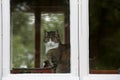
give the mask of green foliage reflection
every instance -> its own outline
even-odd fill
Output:
[[[33,68],[34,64],[33,62],[34,54],[33,55],[34,51],[34,26],[33,28],[34,24],[34,16],[31,12],[31,14],[29,13],[15,12],[11,14],[11,45],[12,61],[12,68],[27,68],[25,67],[29,68]]]

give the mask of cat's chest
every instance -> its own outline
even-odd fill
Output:
[[[59,47],[59,43],[50,42],[46,42],[48,43],[45,43],[45,53],[47,54],[48,51],[52,49],[57,48]]]

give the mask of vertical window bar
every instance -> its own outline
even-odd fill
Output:
[[[41,27],[40,26],[41,20],[40,16],[41,18],[40,13],[40,11],[36,10],[35,13],[35,68],[40,68],[40,39],[41,41],[40,37],[40,33],[41,29],[40,31]]]

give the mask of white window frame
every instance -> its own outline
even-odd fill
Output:
[[[71,52],[76,54],[71,54],[72,73],[70,74],[10,74],[10,38],[10,19],[9,0],[2,0],[2,9],[1,6],[1,0],[0,1],[0,80],[57,80],[55,79],[60,80],[120,80],[120,75],[118,74],[89,74],[89,16],[88,0],[78,0],[79,2],[79,9],[78,6],[77,0],[70,0],[71,14],[71,18],[70,22],[72,27],[71,28],[71,41],[72,45]],[[79,20],[78,19],[78,12],[79,14]],[[78,53],[80,54],[78,56],[77,52]],[[78,62],[79,59],[79,64],[77,64]],[[2,13],[2,17],[1,15]],[[79,22],[78,24],[78,20]],[[78,41],[79,39],[79,43]]]
[[[3,57],[2,62],[2,64],[1,62],[3,68],[2,71],[3,69],[3,74],[1,78],[1,80],[57,80],[55,79],[60,80],[79,80],[78,67],[78,0],[70,0],[70,31],[71,35],[70,33],[71,38],[70,36],[71,46],[71,73],[63,74],[44,74],[46,73],[42,74],[34,73],[16,74],[11,74],[10,71],[10,0],[1,0],[2,2],[2,24],[3,24],[1,28],[2,29],[2,33],[0,34],[3,34],[2,39],[1,39],[3,44],[2,45],[2,55],[0,57]]]
[[[1,6],[1,0],[0,1],[0,80],[2,76],[2,38],[1,40],[2,36],[2,26],[1,28],[2,24],[2,20],[1,22],[2,17],[1,14],[2,10],[1,12],[1,8],[2,4]]]
[[[79,37],[80,35],[79,40],[79,47],[80,51],[79,49],[80,64],[79,67],[80,65],[80,80],[120,80],[120,74],[89,74],[89,0],[79,0]]]

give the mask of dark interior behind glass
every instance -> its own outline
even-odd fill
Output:
[[[118,0],[89,0],[89,55],[90,69],[90,73],[95,74],[119,74],[120,70],[120,5],[119,7],[120,3]]]

